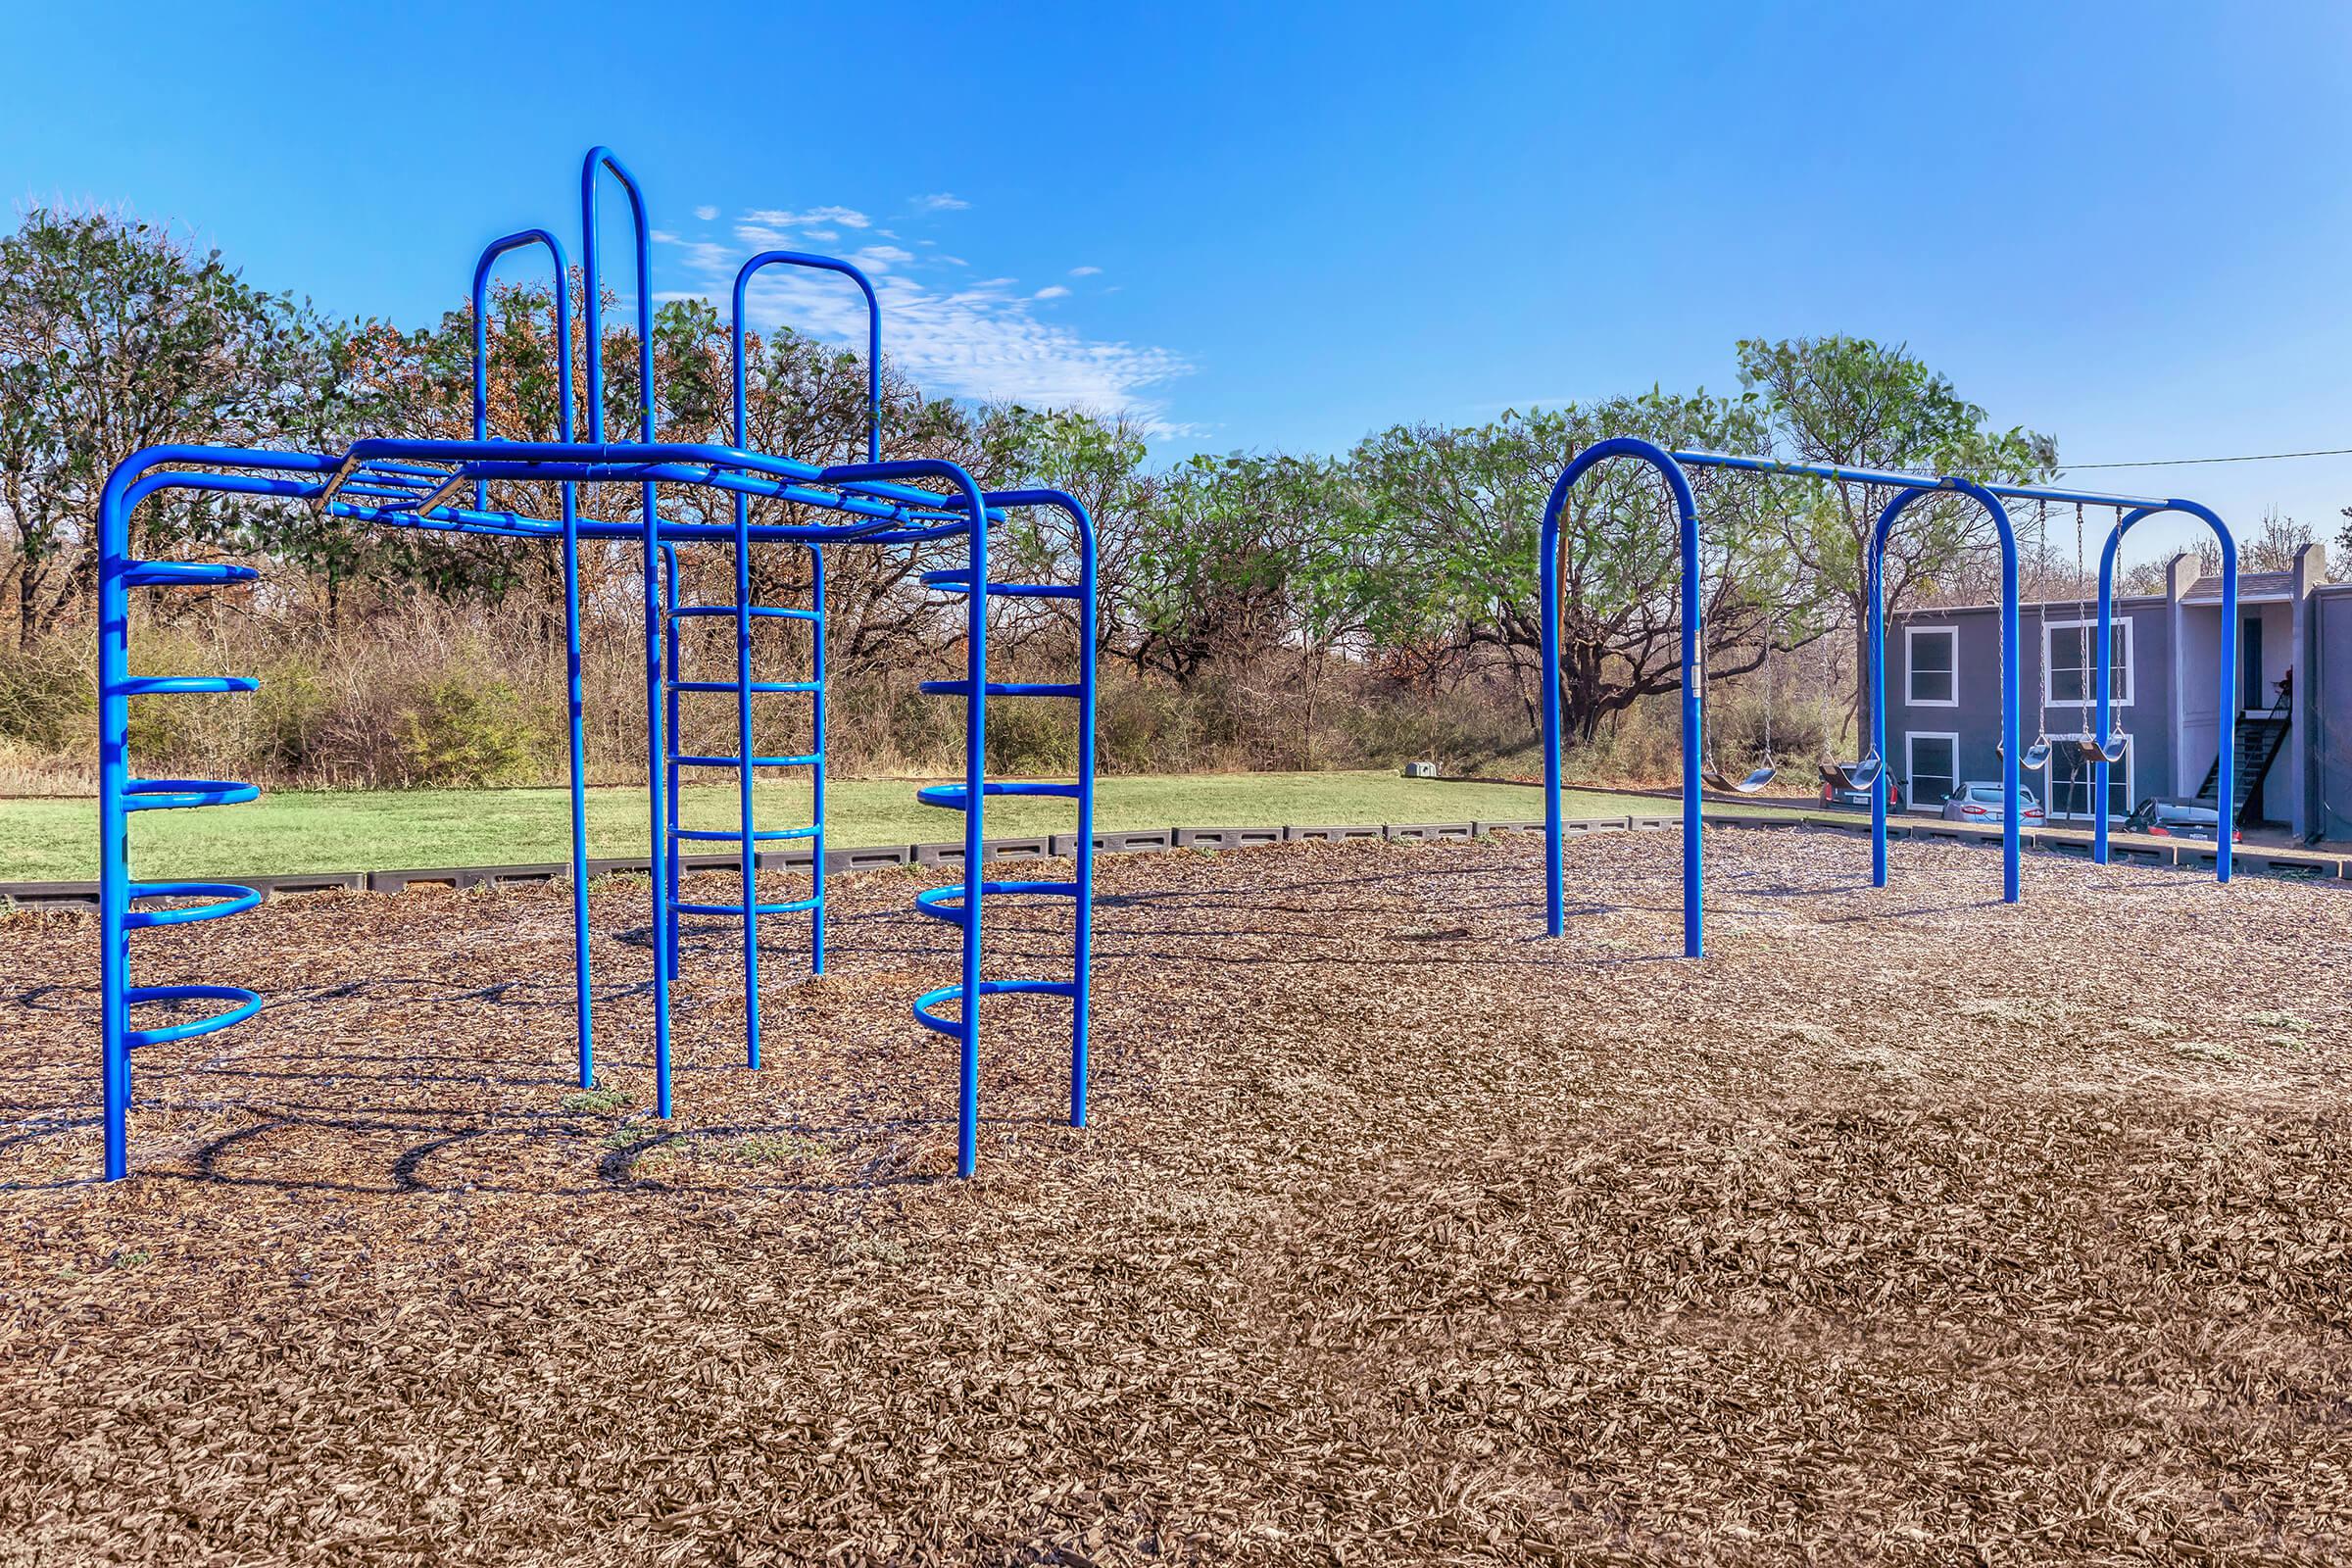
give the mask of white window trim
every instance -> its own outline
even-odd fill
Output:
[[[1907,731],[1905,737],[1904,798],[1907,809],[1915,809],[1922,805],[1916,786],[1916,743],[1922,739],[1948,742],[1951,747],[1952,766],[1951,783],[1955,789],[1963,781],[1958,768],[1959,733],[1953,732]],[[1941,796],[1936,803],[1925,803],[1940,805]]]
[[[1905,673],[1904,694],[1906,707],[1957,709],[1960,705],[1958,691],[1959,662],[1957,651],[1958,625],[1927,626],[1910,625],[1905,628]],[[1914,658],[1914,644],[1921,636],[1940,636],[1950,640],[1952,652],[1950,670],[1952,696],[1945,700],[1921,699],[1916,694],[1917,663]]]
[[[2043,621],[2041,633],[2041,708],[2079,710],[2084,706],[2074,700],[2057,700],[2053,694],[2052,632],[2065,629],[2083,628],[2086,654],[2094,649],[2097,618]],[[2133,619],[2120,614],[2113,621],[2121,645],[2124,696],[2111,698],[2111,708],[2134,707],[2137,688]],[[2097,705],[2095,690],[2096,671],[2085,665],[2085,675],[2090,684],[2091,694],[2086,710],[2095,714]]]
[[[2110,764],[2109,791],[2114,789],[2120,771],[2126,808],[2121,813],[2109,812],[2109,821],[2120,823],[2134,808],[2138,798],[2134,783],[2136,753],[2136,736],[2127,735],[2125,756],[2120,762]],[[2094,812],[2060,811],[2056,802],[2057,786],[2054,777],[2045,775],[2043,793],[2051,798],[2042,802],[2048,820],[2092,821]],[[2090,739],[2087,734],[2050,736],[2054,746],[2069,745],[2078,740]],[[2085,762],[2083,776],[2086,782],[2095,777],[2095,764]]]

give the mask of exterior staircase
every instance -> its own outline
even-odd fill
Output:
[[[2266,713],[2240,712],[2235,729],[2236,771],[2233,782],[2232,822],[2241,827],[2245,824],[2249,804],[2258,796],[2268,772],[2283,750],[2291,718],[2291,701],[2283,689],[2272,709]],[[2198,792],[2198,800],[2218,805],[2220,760],[2218,754]]]

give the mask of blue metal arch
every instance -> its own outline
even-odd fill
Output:
[[[574,939],[575,1052],[578,1081],[583,1089],[594,1086],[585,809],[584,662],[580,619],[579,526],[575,484],[567,481],[560,484],[566,652],[568,778]],[[569,444],[576,437],[572,366],[572,322],[567,260],[561,239],[545,228],[532,227],[492,240],[478,256],[472,279],[473,350],[472,380],[472,435],[477,442],[488,440],[487,368],[488,281],[494,265],[505,254],[538,245],[548,252],[553,269],[560,441]],[[488,512],[487,479],[476,479],[476,512]]]
[[[1912,503],[1928,495],[1945,492],[1966,495],[1983,507],[1996,525],[2001,553],[2002,737],[2004,903],[2020,902],[2022,828],[2020,817],[2019,638],[2017,552],[2012,524],[1999,496],[1992,489],[1965,478],[1946,476],[1899,491],[1883,510],[1874,530],[1867,563],[1870,613],[1872,748],[1884,762],[1873,785],[1873,883],[1880,888],[1887,885],[1887,817],[1888,768],[1884,764],[1886,746],[1884,555],[1895,521]]]
[[[1673,455],[1654,443],[1635,437],[1612,437],[1591,444],[1571,460],[1552,487],[1544,512],[1540,539],[1545,782],[1547,932],[1554,937],[1564,934],[1563,863],[1561,835],[1562,739],[1560,732],[1558,564],[1559,521],[1574,484],[1592,467],[1614,457],[1634,458],[1656,469],[1671,490],[1678,515],[1681,573],[1682,773],[1684,890],[1684,953],[1690,958],[1703,956],[1701,869],[1700,693],[1698,683],[1700,587],[1696,505],[1688,476]]]
[[[2123,536],[2143,519],[2172,511],[2194,516],[2207,523],[2220,545],[2223,567],[2223,626],[2217,697],[2220,705],[2218,767],[2217,882],[2228,883],[2231,877],[2234,823],[2235,727],[2232,716],[2237,701],[2239,626],[2238,612],[2238,554],[2233,535],[2216,513],[2200,504],[2175,498],[2160,505],[2140,506],[2120,518],[2103,547],[2099,566],[2100,612],[2097,651],[2098,742],[2104,747],[2113,736],[2111,671],[2115,565]],[[2106,805],[2110,764],[2103,753],[2094,762],[2094,860],[2103,864],[2109,860],[2109,830]]]

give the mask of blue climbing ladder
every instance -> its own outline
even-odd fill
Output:
[[[664,544],[665,778],[667,836],[662,902],[669,979],[679,977],[680,917],[687,914],[738,918],[743,924],[747,1063],[760,1066],[759,919],[765,916],[807,912],[810,917],[811,973],[822,974],[824,965],[824,593],[821,556],[809,546],[813,589],[809,609],[752,605],[748,525],[735,540],[734,601],[727,604],[682,605],[682,565],[677,545]],[[752,675],[753,628],[760,619],[804,622],[811,628],[811,677],[806,680],[755,680]],[[763,696],[806,696],[814,700],[809,753],[764,757],[754,752],[753,698]],[[762,829],[755,821],[754,782],[760,768],[810,768],[813,809],[809,826]],[[684,768],[734,768],[738,783],[738,825],[733,828],[689,828],[683,825],[680,793]],[[741,880],[741,902],[730,904],[689,900],[682,895],[683,846],[696,843],[731,844],[737,852]],[[682,698],[690,694],[728,694],[735,699],[737,740],[734,756],[686,753],[680,748]],[[721,617],[734,621],[734,667],[725,679],[683,678],[683,625],[690,620]],[[756,889],[762,845],[804,841],[810,845],[811,887],[807,898],[761,903]]]
[[[918,803],[964,813],[963,881],[918,892],[914,906],[921,914],[956,926],[962,939],[960,981],[923,994],[911,1006],[916,1021],[960,1043],[957,1175],[969,1177],[977,1161],[979,1003],[986,996],[1042,994],[1072,1003],[1070,1125],[1086,1126],[1095,791],[1096,565],[1092,524],[1075,501],[1054,491],[990,494],[991,507],[1053,506],[1064,511],[1078,527],[1080,581],[1074,585],[989,581],[987,528],[972,528],[970,565],[926,571],[920,580],[928,587],[968,597],[965,678],[920,682],[923,693],[959,699],[966,705],[966,775],[964,783],[928,786],[915,792]],[[1075,782],[986,780],[986,703],[994,698],[1070,700],[1080,703],[1079,773]],[[992,681],[987,678],[987,602],[992,599],[1076,602],[1080,679],[1069,683]],[[985,802],[990,797],[1042,797],[1073,800],[1078,817],[1071,880],[993,878],[986,876]],[[1075,905],[1071,978],[984,978],[981,910],[987,900],[1017,897],[1066,898]],[[957,1004],[954,1017],[937,1010],[952,1001]]]
[[[264,1004],[260,994],[239,986],[200,983],[137,986],[129,983],[130,932],[220,918],[253,908],[263,901],[260,891],[239,884],[175,880],[138,881],[130,876],[127,828],[130,812],[243,804],[259,798],[258,786],[230,781],[140,778],[129,773],[127,752],[128,703],[133,698],[253,692],[258,682],[242,676],[132,676],[127,669],[129,589],[215,587],[253,581],[257,571],[242,565],[143,561],[129,558],[126,520],[138,495],[171,486],[149,480],[133,490],[131,500],[102,508],[100,683],[103,1031],[104,1170],[109,1181],[126,1175],[131,1052],[142,1047],[188,1040],[229,1027],[254,1015]],[[224,1004],[204,1015],[132,1029],[131,1009],[200,1003]],[[152,907],[133,906],[164,899],[212,901]],[[110,484],[109,503],[121,501]]]

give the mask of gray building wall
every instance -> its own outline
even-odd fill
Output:
[[[2296,726],[2306,731],[2303,771],[2310,800],[2310,831],[2328,839],[2352,839],[2352,718],[2345,710],[2352,702],[2352,584],[2322,587],[2313,594],[2305,650],[2296,691]]]
[[[1919,799],[1911,787],[1912,735],[1954,735],[1959,779],[1993,780],[2002,776],[1999,755],[2001,682],[1998,610],[1991,606],[1903,612],[1890,620],[1887,633],[1887,725],[1889,764],[1904,781],[1906,800],[1916,805],[1936,806],[1936,799]],[[2131,704],[2118,704],[2117,716],[2132,740],[2127,795],[2132,802],[2149,794],[2174,792],[2170,782],[2180,764],[2172,739],[2177,692],[2172,605],[2164,598],[2132,597],[2117,602],[2118,638],[2128,622]],[[2096,606],[2085,615],[2077,604],[2023,607],[2020,616],[2020,732],[2028,746],[2041,733],[2056,737],[2087,733],[2096,727],[2095,700],[2086,711],[2072,701],[2044,705],[2044,630],[2086,619],[2095,644]],[[1955,632],[1956,707],[1912,703],[1910,663],[1915,629],[1948,628]],[[2049,779],[2030,774],[2024,780],[2047,806],[2053,794]],[[2120,765],[2111,784],[2127,785]]]

